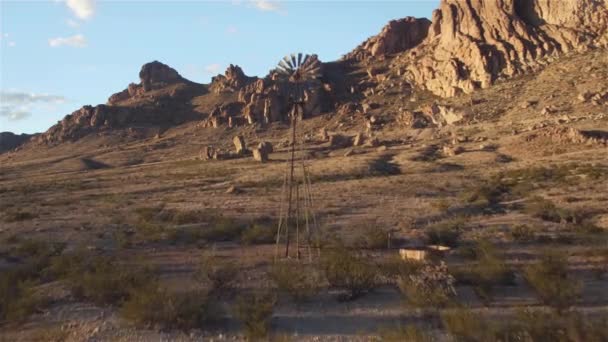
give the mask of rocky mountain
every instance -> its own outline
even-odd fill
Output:
[[[143,65],[139,74],[140,84],[130,84],[127,89],[110,96],[107,103],[94,106],[87,105],[70,114],[35,139],[37,143],[54,144],[66,141],[73,141],[91,133],[99,132],[128,127],[154,125],[161,126],[178,124],[201,117],[200,113],[196,112],[190,102],[193,97],[207,92],[206,87],[188,80],[180,76],[176,70],[157,61]]]
[[[554,58],[570,52],[605,47],[608,43],[608,1],[602,0],[559,1],[543,0],[498,0],[494,1],[474,0],[442,0],[439,8],[434,13],[428,35],[421,44],[398,57],[393,63],[393,67],[404,67],[407,71],[405,77],[416,86],[426,89],[437,95],[445,97],[471,92],[479,88],[487,88],[499,79],[522,74],[546,65]]]
[[[500,80],[538,70],[564,54],[608,47],[608,0],[553,1],[549,0],[442,0],[438,9],[434,11],[432,21],[410,17],[389,22],[378,35],[371,37],[338,61],[323,64],[323,76],[306,90],[306,115],[313,116],[337,109],[336,113],[362,113],[369,117],[383,115],[403,106],[398,105],[417,91],[428,91],[439,98],[453,97],[491,86]],[[145,127],[169,127],[192,121],[200,121],[202,127],[262,125],[287,119],[288,99],[286,95],[287,85],[281,82],[273,71],[262,78],[247,76],[239,66],[230,65],[224,74],[215,76],[209,85],[198,84],[185,79],[174,69],[162,63],[156,61],[143,65],[139,74],[140,81],[111,96],[105,105],[85,106],[69,115],[33,141],[49,145],[76,140],[89,134],[107,132],[118,129]],[[381,97],[389,93],[399,94],[399,100],[391,103]],[[399,113],[413,120],[413,112]],[[432,112],[450,111],[446,108]]]

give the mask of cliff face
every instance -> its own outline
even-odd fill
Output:
[[[398,58],[393,65],[406,68],[408,78],[411,82],[440,96],[453,96],[463,92],[468,93],[475,89],[488,87],[501,77],[507,77],[523,73],[543,64],[548,57],[553,57],[572,51],[607,46],[608,0],[565,0],[561,1],[543,0],[442,0],[440,7],[433,14],[433,20],[426,39],[419,45]]]
[[[425,18],[418,19],[413,17],[408,17],[391,21],[382,29],[381,33],[370,38],[356,48],[351,52],[344,56],[345,59],[363,60],[370,57],[380,57],[405,51],[414,47],[421,43],[427,35],[431,22]]]

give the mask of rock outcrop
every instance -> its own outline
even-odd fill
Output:
[[[139,74],[140,84],[130,83],[126,89],[120,92],[116,93],[109,97],[108,101],[108,105],[118,105],[123,101],[142,96],[151,91],[165,88],[169,86],[178,84],[191,85],[193,83],[183,77],[174,69],[158,61],[154,61],[143,65]],[[177,95],[178,90],[176,89],[170,94],[173,96]]]
[[[470,92],[476,89],[490,87],[497,79],[524,73],[544,64],[548,58],[572,51],[607,45],[608,1],[603,0],[554,1],[550,0],[442,0],[440,8],[433,13],[432,23],[425,41],[393,62],[393,67],[406,67],[406,78],[415,84],[438,95],[447,97]]]
[[[431,22],[425,18],[406,17],[406,18],[391,21],[382,29],[381,33],[368,39],[348,54],[344,56],[344,59],[364,60],[369,57],[380,57],[405,51],[418,45],[426,38]]]
[[[256,124],[264,125],[273,122],[284,121],[288,119],[290,87],[284,82],[279,81],[276,73],[272,72],[264,78],[249,77],[245,75],[241,68],[237,66],[230,65],[224,75],[219,75],[213,78],[212,83],[209,88],[214,93],[237,93],[236,101],[218,105],[210,114],[203,126],[208,127],[217,127],[225,123],[230,127],[235,125]],[[330,109],[333,105],[327,90],[332,88],[318,79],[309,83],[303,91],[305,101],[304,110],[304,117],[310,117],[315,116]],[[318,58],[314,55],[310,58]]]
[[[34,140],[39,143],[52,144],[80,139],[88,134],[111,129],[130,127],[134,125],[143,126],[151,125],[162,126],[169,126],[200,118],[200,114],[194,111],[190,101],[193,96],[202,95],[205,91],[204,87],[181,77],[177,71],[162,63],[155,61],[143,65],[139,74],[141,84],[130,84],[127,89],[113,95],[109,98],[108,103],[94,106],[87,105],[66,116],[55,125]]]
[[[22,145],[36,135],[24,134],[15,134],[11,132],[0,132],[0,154],[5,152],[10,151]]]
[[[218,75],[212,78],[212,81],[210,87],[211,91],[215,93],[230,92],[238,91],[240,89],[253,82],[258,78],[246,76],[242,69],[238,65],[234,65],[230,64],[226,71],[224,75]]]

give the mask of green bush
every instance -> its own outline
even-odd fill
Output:
[[[234,309],[235,317],[243,324],[246,338],[251,341],[257,341],[265,339],[268,335],[270,331],[271,320],[276,302],[276,297],[272,294],[264,292],[253,292],[255,293],[243,294],[237,300]]]
[[[433,245],[442,245],[452,247],[456,247],[458,244],[462,230],[464,227],[466,222],[464,218],[455,218],[434,225],[430,227],[425,231],[427,243]]]
[[[197,328],[202,329],[205,323],[209,322],[214,316],[214,308],[207,293],[200,291],[196,291],[181,293],[171,293],[166,290],[153,281],[145,286],[135,290],[123,304],[121,310],[122,315],[136,324],[141,326],[150,325],[159,326],[166,329],[177,329],[188,330]]]
[[[558,252],[553,251],[544,254],[539,262],[526,266],[524,274],[526,279],[544,305],[545,304],[553,308],[559,313],[561,313],[575,304],[579,296],[581,288],[581,283],[573,279],[568,275],[567,262],[567,258]]]
[[[279,290],[279,291],[288,295],[297,303],[301,303],[310,299],[319,292],[321,284],[320,274],[312,267],[307,268],[303,268],[301,264],[296,262],[277,262],[272,268],[269,273],[269,275]]]
[[[358,255],[342,247],[338,247],[323,253],[322,260],[322,267],[326,278],[331,286],[343,291],[338,298],[341,300],[354,300],[374,289],[378,284],[378,271],[377,266],[369,262],[367,258]]]
[[[276,228],[269,225],[255,224],[250,227],[244,230],[241,235],[241,240],[244,244],[248,245],[261,244],[271,244],[275,242],[276,236]]]

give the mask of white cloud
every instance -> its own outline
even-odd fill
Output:
[[[53,47],[69,46],[73,47],[82,48],[87,46],[87,41],[83,34],[78,34],[73,36],[67,37],[62,37],[52,38],[48,40],[50,46]]]
[[[204,67],[205,72],[209,74],[217,74],[219,73],[221,69],[221,65],[216,63],[212,64],[210,64]]]
[[[66,25],[73,28],[78,28],[80,25],[81,24],[77,21],[73,19],[67,19],[66,21]]]
[[[95,9],[95,0],[66,0],[66,5],[73,13],[77,18],[84,20],[88,19],[94,15]]]
[[[22,92],[14,92],[0,91],[0,116],[12,121],[21,120],[31,115],[31,110],[33,106],[46,105],[57,105],[65,103],[66,101],[65,97],[61,96],[45,94],[38,94]]]
[[[6,118],[11,121],[16,121],[24,119],[30,116],[31,112],[24,110],[8,107],[2,106],[4,107],[0,107],[0,117],[2,117]]]
[[[287,13],[283,8],[283,7],[280,2],[276,1],[268,0],[253,0],[252,3],[254,7],[262,11],[272,12],[276,12],[281,14],[285,14]]]
[[[234,26],[229,26],[226,31],[229,34],[234,34],[238,33],[238,28]]]
[[[65,97],[61,96],[45,94],[39,94],[22,92],[14,91],[0,91],[0,103],[5,104],[12,104],[21,105],[30,104],[35,102],[44,103],[51,103],[60,104],[66,101]]]

